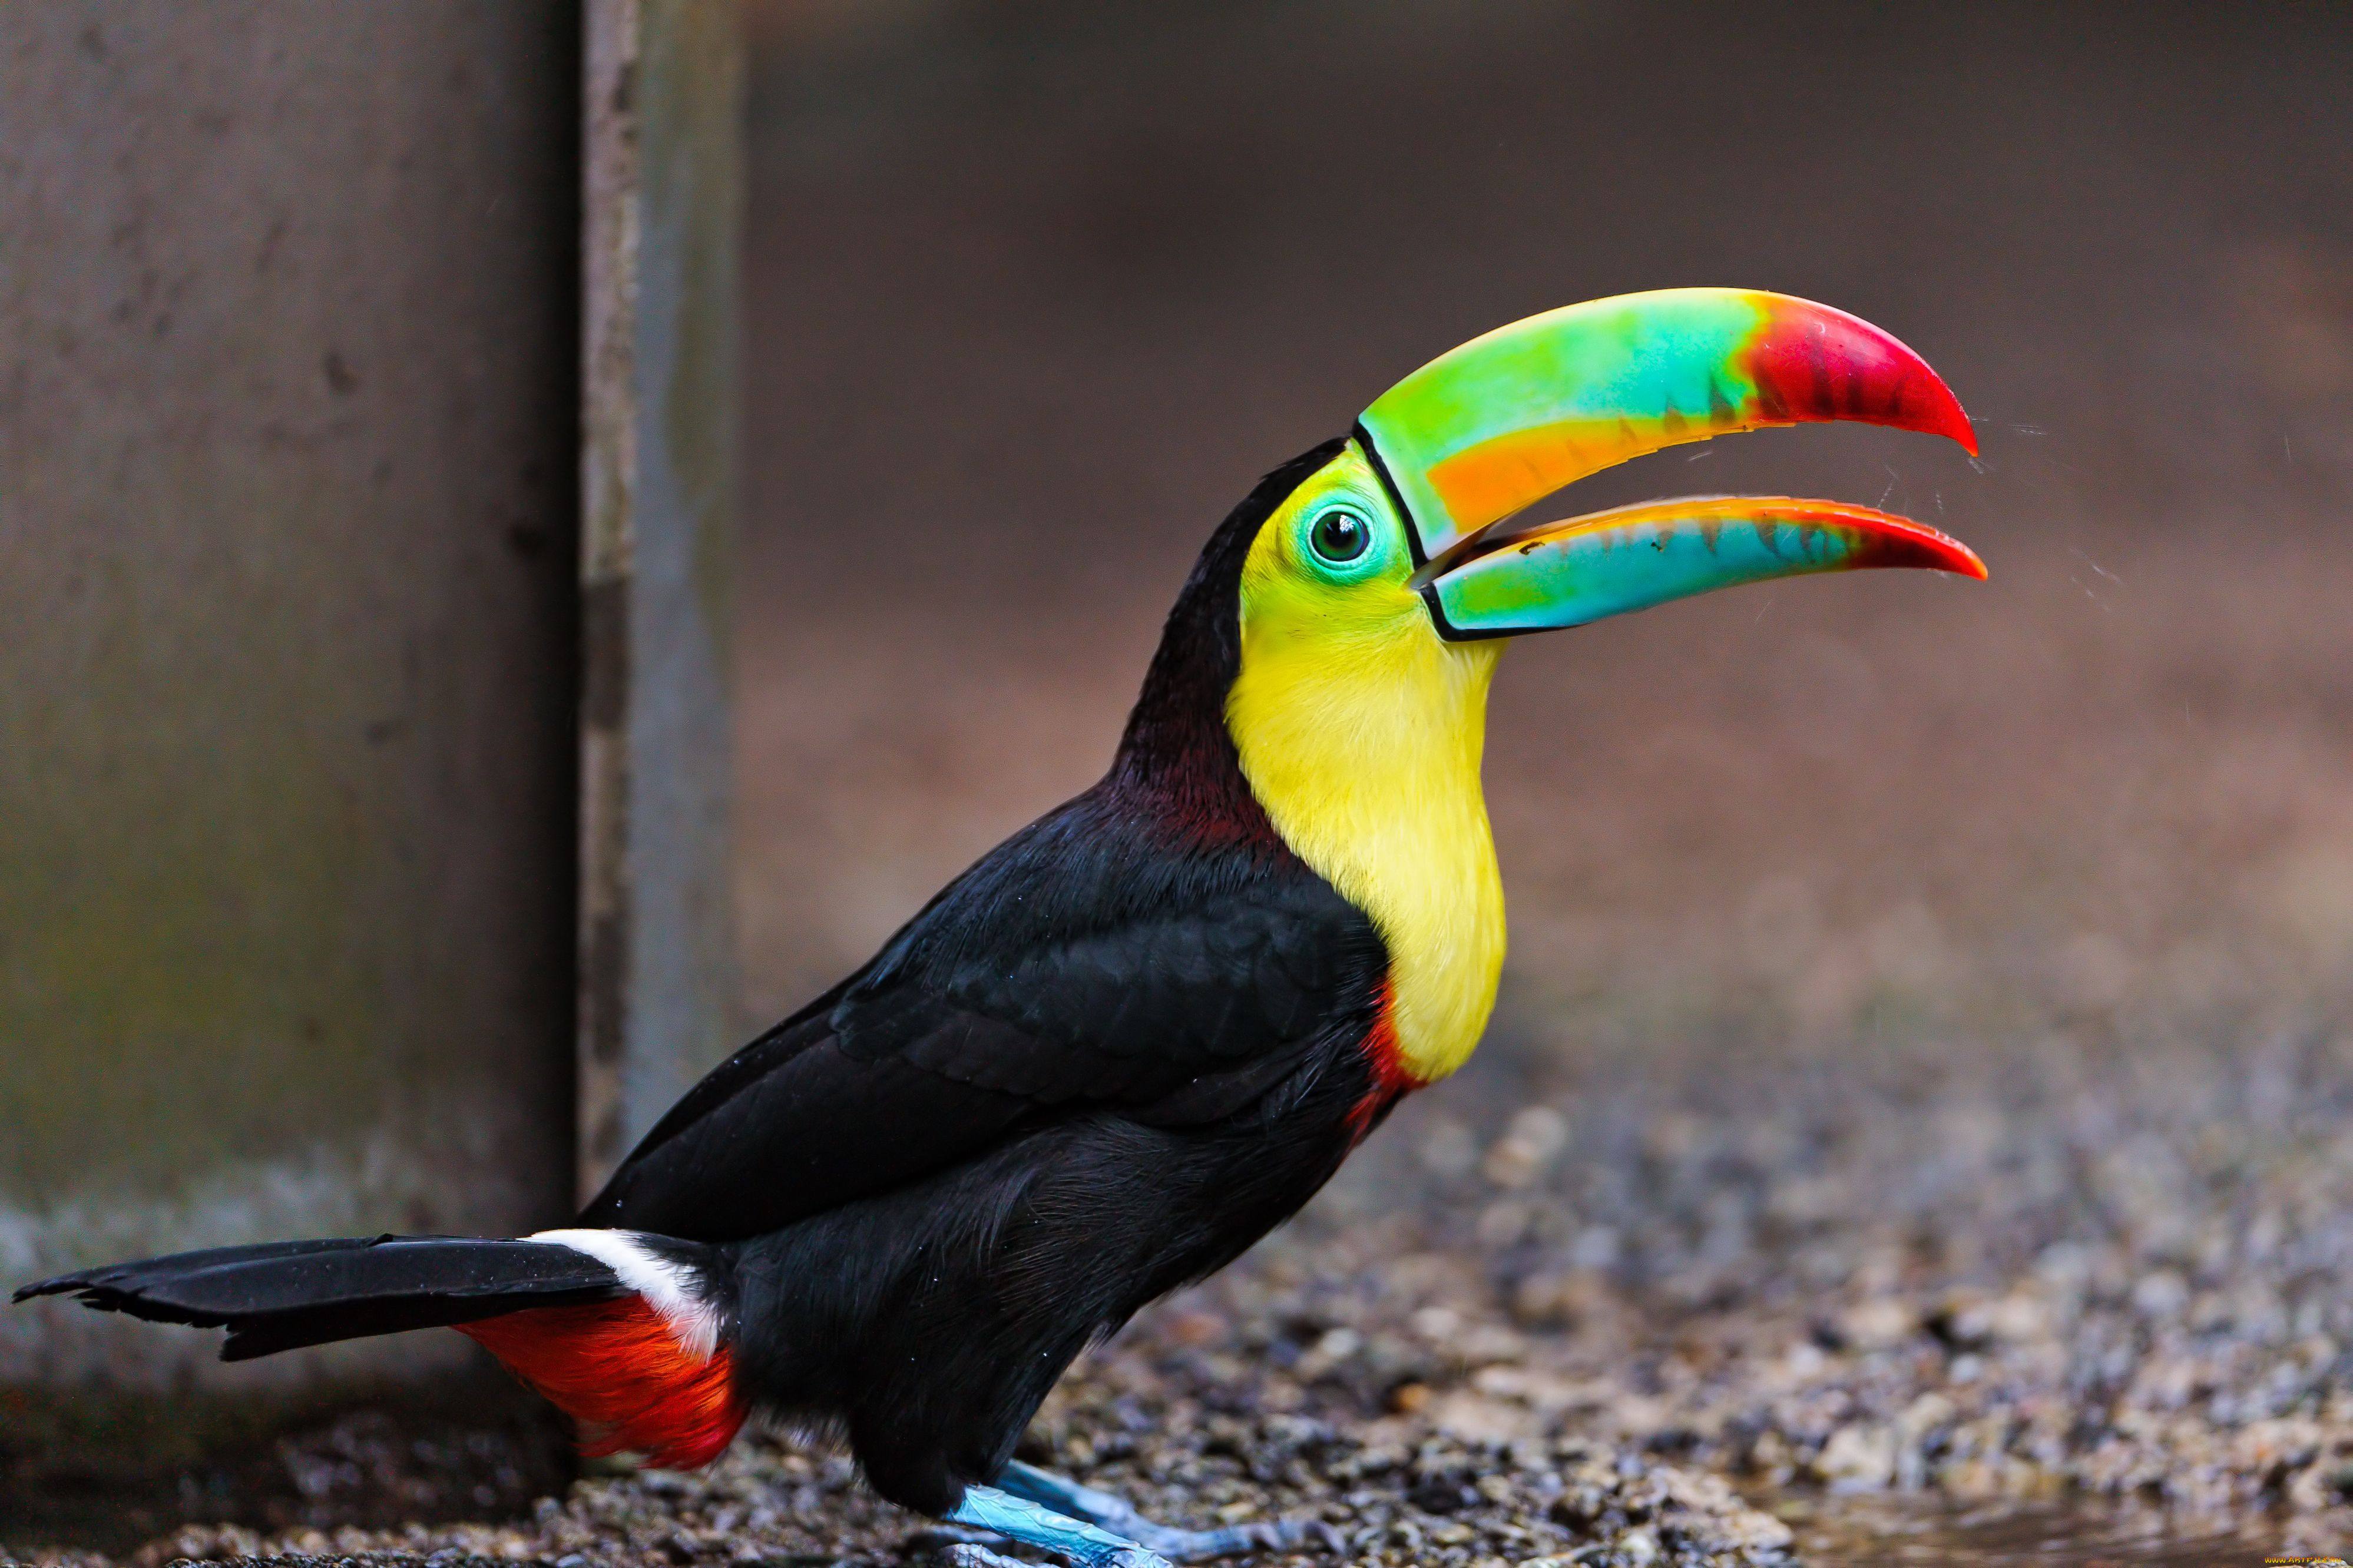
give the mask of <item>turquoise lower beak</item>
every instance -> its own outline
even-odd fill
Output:
[[[1489,531],[1463,552],[1424,568],[1416,577],[1440,633],[1453,640],[1470,640],[1574,626],[1728,586],[1811,574],[1879,568],[1923,568],[1984,579],[1987,568],[1968,547],[1925,524],[1890,513],[1833,501],[1772,497],[1703,497],[1644,503],[1538,526]]]

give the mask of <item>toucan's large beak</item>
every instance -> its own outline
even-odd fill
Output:
[[[1702,497],[1635,505],[1527,529],[1492,531],[1424,585],[1441,631],[1459,638],[1503,636],[1571,626],[1727,586],[1799,574],[1879,567],[1928,567],[1983,580],[1987,568],[1968,547],[1936,530],[1897,515],[1838,502],[1782,498]]]
[[[1866,508],[1782,498],[1704,498],[1628,508],[1534,528],[1511,521],[1521,510],[1597,469],[1674,444],[1764,426],[1847,419],[1947,436],[1975,453],[1974,433],[1956,397],[1923,360],[1889,334],[1841,311],[1787,296],[1736,289],[1684,289],[1621,296],[1556,310],[1492,331],[1440,357],[1393,387],[1364,411],[1356,434],[1407,516],[1422,589],[1442,632],[1476,637],[1570,626],[1733,584],[1804,573],[1881,566],[1926,566],[1983,578],[1985,567],[1966,547],[1919,523]]]

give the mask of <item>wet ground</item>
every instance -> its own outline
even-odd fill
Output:
[[[2256,1564],[2279,1549],[2277,1531],[2260,1529],[2180,1530],[2144,1511],[2116,1510],[2093,1505],[1980,1505],[1973,1507],[1887,1500],[1839,1500],[1793,1515],[1802,1558],[1818,1568],[2212,1568],[2218,1564]]]

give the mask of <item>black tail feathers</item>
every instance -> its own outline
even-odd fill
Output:
[[[386,1237],[290,1242],[210,1249],[82,1270],[23,1287],[13,1300],[70,1294],[86,1306],[154,1321],[229,1329],[221,1358],[237,1362],[302,1346],[423,1328],[458,1325],[522,1310],[613,1300],[633,1293],[613,1267],[572,1247],[539,1240]]]

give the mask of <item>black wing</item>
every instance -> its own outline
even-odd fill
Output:
[[[1291,1074],[1333,1028],[1367,1028],[1388,957],[1367,918],[1277,843],[1170,847],[1165,830],[1101,787],[1024,830],[959,878],[860,972],[719,1066],[655,1128],[583,1215],[586,1222],[713,1242],[760,1234],[863,1195],[884,1192],[965,1160],[1047,1119],[1103,1110],[1161,1125],[1199,1124],[1234,1114]]]

